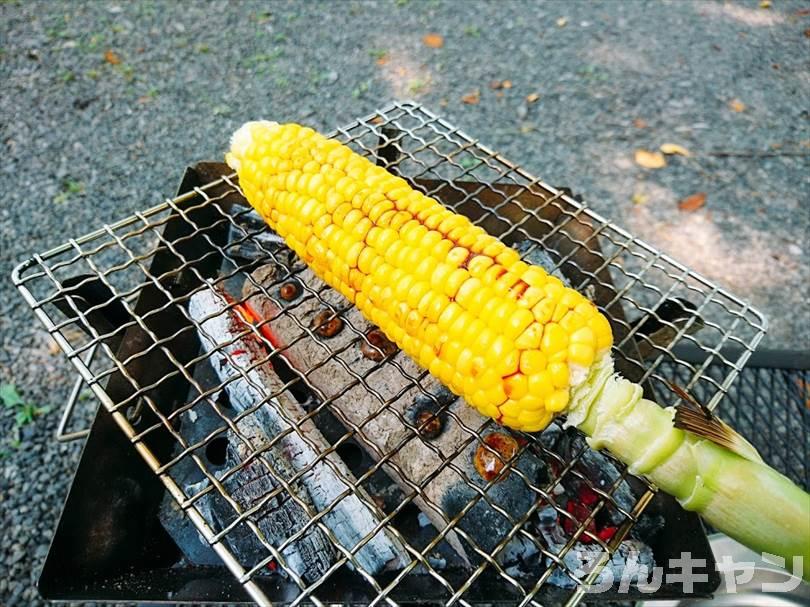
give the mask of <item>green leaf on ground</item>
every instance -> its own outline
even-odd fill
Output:
[[[0,385],[0,398],[6,408],[13,408],[23,403],[23,399],[19,394],[14,383],[4,383]]]

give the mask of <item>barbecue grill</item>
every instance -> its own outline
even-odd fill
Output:
[[[22,262],[12,274],[16,286],[100,404],[39,585],[45,598],[80,600],[252,601],[258,603],[461,603],[576,604],[583,599],[682,598],[684,588],[665,582],[656,590],[620,592],[618,579],[606,592],[588,596],[589,588],[633,546],[644,545],[664,572],[683,551],[705,560],[707,579],[696,583],[691,596],[709,596],[719,581],[700,520],[604,455],[593,456],[579,437],[556,426],[540,436],[508,432],[437,396],[426,373],[412,373],[402,358],[369,338],[356,313],[308,273],[263,225],[255,222],[230,168],[220,163],[200,163],[186,172],[177,197]],[[528,255],[546,252],[556,273],[590,297],[613,322],[617,367],[659,403],[677,402],[665,378],[675,369],[685,389],[701,393],[710,409],[719,404],[767,328],[763,316],[741,300],[614,225],[565,192],[548,185],[418,104],[398,101],[331,134]],[[429,454],[436,462],[426,477],[413,480],[401,468],[404,450]],[[344,397],[352,389],[376,397],[375,410],[362,419],[348,412]],[[369,432],[383,415],[401,423],[402,440],[392,445]],[[224,314],[237,321],[227,348],[210,337],[211,321]],[[249,343],[261,356],[248,370],[234,363],[234,346]],[[256,292],[276,307],[278,316],[243,314]],[[427,408],[428,416],[411,415],[397,404],[406,390]],[[451,472],[453,502],[436,503],[434,485]],[[322,503],[302,496],[315,479],[334,493]],[[404,391],[388,397],[374,378],[383,369]],[[543,534],[542,517],[556,521],[565,537],[556,544]],[[317,381],[317,370],[332,364],[349,383]],[[505,486],[530,499],[518,512],[507,502]],[[290,353],[297,347],[314,354],[301,365],[290,364]],[[254,383],[259,369],[275,378],[274,388]],[[323,328],[337,318],[343,327],[340,341]],[[685,346],[701,354],[693,364],[676,355]],[[282,326],[292,332],[283,344],[273,342],[273,331]],[[234,403],[236,393],[262,396],[257,403]],[[594,557],[585,570],[574,567],[585,549]],[[281,290],[292,283],[297,291],[291,303]],[[314,325],[308,315],[317,309],[328,315]],[[214,301],[206,314],[197,309],[204,298]],[[345,362],[365,351],[362,367]],[[259,280],[256,272],[271,265],[275,272]],[[588,496],[585,512],[570,504]],[[441,439],[453,432],[452,451]],[[512,446],[502,450],[492,436]]]

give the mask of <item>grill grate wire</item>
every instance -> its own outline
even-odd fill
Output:
[[[647,483],[628,511],[613,496],[626,471],[613,486],[598,487],[578,470],[581,452],[566,459],[529,434],[521,447],[556,465],[557,473],[542,484],[506,461],[499,477],[482,486],[468,478],[453,461],[469,444],[481,443],[493,425],[469,426],[444,404],[440,411],[462,427],[466,438],[455,453],[443,453],[422,437],[415,424],[397,413],[403,425],[442,460],[435,472],[419,482],[408,482],[411,491],[394,510],[383,513],[362,489],[377,470],[397,469],[391,458],[403,444],[384,451],[377,448],[372,467],[353,479],[332,464],[330,457],[347,441],[363,438],[364,429],[330,405],[352,386],[326,394],[307,379],[313,368],[333,360],[380,402],[376,416],[394,409],[364,376],[353,371],[326,340],[297,318],[294,306],[281,312],[297,323],[300,339],[316,342],[324,358],[283,385],[286,391],[300,381],[320,398],[304,419],[286,418],[292,429],[328,410],[339,418],[347,432],[325,452],[310,440],[319,457],[367,507],[379,515],[380,524],[403,544],[411,561],[396,574],[382,575],[365,570],[356,556],[374,533],[352,548],[343,547],[324,520],[330,508],[318,512],[291,490],[308,468],[284,479],[265,458],[280,436],[258,450],[237,424],[261,405],[233,416],[215,398],[224,385],[206,387],[195,378],[194,367],[210,358],[204,351],[189,357],[176,354],[203,329],[187,312],[188,299],[210,281],[221,286],[257,267],[234,253],[242,245],[256,246],[266,261],[279,262],[279,252],[261,244],[262,231],[248,228],[242,220],[249,210],[229,211],[227,202],[242,195],[232,174],[34,257],[17,267],[13,278],[22,295],[84,380],[201,534],[258,604],[271,603],[258,579],[274,561],[299,588],[291,603],[324,604],[317,591],[346,563],[373,588],[373,603],[397,604],[396,589],[418,571],[436,581],[444,604],[471,604],[468,593],[483,575],[501,580],[514,592],[520,605],[541,605],[539,593],[557,568],[575,582],[562,601],[573,606],[585,596],[587,583],[596,579],[598,568],[582,580],[569,570],[563,559],[582,536],[604,548],[606,562],[651,501],[656,490]],[[617,365],[655,394],[662,406],[675,403],[664,383],[675,368],[686,389],[698,390],[712,409],[720,402],[766,330],[765,318],[748,304],[602,218],[584,204],[545,183],[414,102],[396,102],[333,132],[333,136],[409,180],[511,244],[525,240],[552,253],[558,269],[580,290],[591,293],[615,324]],[[393,520],[418,498],[425,503],[424,486],[446,468],[453,469],[476,494],[457,516],[445,517],[440,504],[426,504],[447,522],[425,547],[416,547],[396,527]],[[285,562],[284,549],[314,528],[325,534],[338,553],[336,562],[322,578],[307,583]],[[267,539],[255,519],[272,500],[293,498],[306,513],[307,525],[279,545]],[[512,531],[491,550],[483,550],[458,521],[481,500],[509,521]],[[250,461],[258,461],[277,483],[276,489],[250,508],[244,508],[225,487]],[[511,574],[496,559],[514,536],[532,543],[550,566],[530,580]],[[560,553],[550,552],[528,523],[538,509],[548,504],[577,527]],[[450,533],[463,537],[476,557],[476,565],[460,579],[431,565],[430,555]],[[487,490],[507,474],[517,475],[536,497],[533,508],[516,519],[489,498]],[[600,497],[587,520],[579,523],[555,498],[555,487],[576,478]],[[235,436],[250,456],[229,470],[215,471],[204,452],[218,436]],[[202,440],[189,443],[180,426],[181,417],[204,406],[213,411],[222,423]],[[626,521],[607,543],[587,529],[601,509],[618,509]],[[264,557],[249,563],[232,549],[232,538],[247,531],[264,547]],[[227,525],[215,526],[198,506],[207,494],[225,502],[233,513]],[[659,312],[667,301],[680,297],[691,301],[695,312],[683,322],[669,321]],[[303,300],[313,299],[346,320],[346,310],[330,303],[323,288],[301,281],[301,267],[294,271],[304,289]],[[176,467],[191,463],[205,479],[200,490],[189,493],[175,478]],[[113,299],[91,306],[81,303],[80,286],[93,281],[110,291]],[[174,381],[191,385],[190,395],[168,410],[161,396]],[[126,320],[101,331],[93,318],[113,305],[124,311]],[[654,342],[640,330],[651,317],[670,330],[665,341]],[[672,348],[686,344],[708,355],[697,365],[678,359]],[[155,276],[149,268],[157,255],[171,260],[171,271]],[[182,321],[176,330],[155,330],[160,317],[169,313]],[[423,386],[426,374],[414,377],[398,366],[408,384],[435,400]],[[157,356],[170,371],[152,378],[144,369]],[[213,278],[200,270],[209,260],[222,257],[221,269]],[[224,243],[214,235],[226,227],[240,238]],[[258,326],[245,326],[239,337],[253,335],[267,342]],[[356,344],[367,339],[361,329],[347,322]],[[166,236],[171,220],[183,225],[177,236]],[[137,297],[149,291],[153,303],[144,309]],[[265,364],[286,349],[269,346]],[[254,283],[269,299],[278,299],[276,293]],[[229,310],[243,300],[223,302]],[[258,386],[270,399],[280,396]],[[202,211],[214,218],[201,223]]]

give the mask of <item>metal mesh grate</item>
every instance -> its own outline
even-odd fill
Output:
[[[285,571],[293,588],[282,601],[321,603],[336,575],[361,577],[369,593],[358,599],[395,604],[412,598],[469,605],[486,583],[521,604],[538,604],[552,591],[555,602],[577,603],[599,567],[586,576],[573,571],[568,553],[585,541],[610,555],[617,551],[652,499],[653,488],[632,478],[632,500],[616,498],[626,484],[624,471],[609,483],[599,483],[583,472],[585,448],[562,448],[542,435],[515,435],[518,452],[506,459],[486,439],[499,428],[441,398],[428,375],[410,371],[400,355],[390,355],[358,371],[346,362],[352,350],[370,343],[362,319],[268,238],[269,231],[252,223],[233,174],[30,259],[15,270],[14,280],[30,306],[204,539],[258,603],[269,604],[271,569]],[[447,204],[529,255],[538,247],[548,252],[558,270],[578,289],[589,294],[615,323],[617,365],[664,405],[674,402],[659,370],[675,368],[687,389],[699,388],[712,408],[720,401],[765,330],[764,318],[749,306],[493,152],[442,119],[413,103],[396,103],[336,131],[333,135]],[[244,282],[277,306],[279,315],[240,325],[229,343],[201,349],[210,317],[232,315],[247,299],[235,286]],[[406,392],[423,396],[458,438],[449,451],[426,434],[424,423],[402,414],[396,403]],[[322,574],[310,580],[288,558],[292,546],[316,534],[334,553]],[[276,391],[255,383],[254,369],[279,362],[297,344],[310,344],[318,356],[304,367],[289,365]],[[262,442],[245,429],[266,404],[290,401],[290,393],[301,403],[302,416],[276,406],[282,429]],[[285,502],[306,520],[285,538],[269,537],[262,517]],[[302,310],[313,305],[343,319],[345,338],[339,348],[304,317]],[[348,500],[372,521],[363,537],[351,544],[333,519]],[[554,549],[537,533],[537,511],[550,507],[569,528],[569,538]],[[582,521],[558,500],[561,485],[583,486],[598,498]],[[293,436],[315,456],[299,469],[283,471],[273,455]],[[433,503],[428,486],[446,472],[466,491],[464,503]],[[483,507],[508,531],[487,545],[465,521]],[[358,385],[376,398],[376,410],[364,420],[336,404]],[[503,563],[516,541],[528,546],[539,564],[532,575],[519,574]],[[393,414],[408,432],[396,445],[368,435],[377,418]],[[492,495],[506,479],[532,498],[519,517]],[[300,489],[319,470],[337,480],[338,492],[321,503]],[[263,358],[247,369],[234,360],[233,344],[258,337],[265,345]],[[433,454],[431,470],[415,481],[400,467],[406,449]],[[261,401],[235,412],[221,395],[239,382],[261,393]],[[463,460],[472,452],[494,458],[497,476],[491,479],[472,478]],[[238,489],[245,474],[269,476],[274,490],[247,501]],[[211,293],[222,309],[202,321],[190,314],[189,301],[201,292]],[[399,492],[393,505],[376,498],[374,482],[382,472],[399,478]],[[432,516],[417,540],[399,524],[415,504]],[[370,567],[369,552],[387,545],[400,554],[397,568]],[[440,564],[446,545],[462,546],[468,562],[460,572]],[[686,342],[710,355],[698,366],[677,359],[671,349]],[[373,375],[383,368],[399,376],[401,391],[384,395]],[[592,523],[609,511],[622,522],[608,540],[595,532]],[[309,424],[320,424],[325,416],[336,419],[338,431],[326,443],[312,436]],[[314,382],[316,369],[336,363],[349,384]],[[362,444],[372,456],[363,469],[347,465],[351,444]],[[303,290],[295,306],[283,301],[278,289],[294,278]],[[293,336],[281,347],[261,329],[287,323]],[[261,264],[275,264],[285,271],[263,283],[252,277]],[[663,313],[673,301],[689,301],[688,314],[675,318]],[[524,454],[544,463],[543,475],[520,465]],[[223,437],[239,454],[236,465],[219,451]],[[211,372],[211,364],[233,367],[225,380]],[[736,345],[742,354],[730,360],[719,351]],[[193,421],[203,414],[212,422],[203,430]]]

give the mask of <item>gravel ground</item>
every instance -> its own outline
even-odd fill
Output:
[[[806,347],[810,333],[805,312],[810,286],[807,158],[810,153],[810,74],[807,64],[810,21],[805,2],[774,1],[769,9],[756,2],[496,3],[413,1],[318,3],[4,2],[0,3],[0,120],[4,161],[0,167],[0,276],[27,256],[171,195],[185,166],[198,160],[221,158],[229,133],[243,121],[259,117],[301,121],[326,130],[395,98],[415,98],[552,183],[571,186],[602,213],[760,307],[771,319],[767,347]],[[50,438],[58,417],[52,412],[23,428],[20,448],[9,446],[16,429],[11,410],[0,412],[0,439],[8,452],[0,460],[0,508],[4,529],[0,545],[0,605],[36,605],[34,584],[79,451],[78,445],[55,446]],[[70,388],[70,373],[7,279],[0,282],[0,382],[15,382],[29,403],[60,406]],[[690,158],[670,157],[668,167],[650,171],[633,163],[636,148],[656,149],[662,143],[677,143],[691,150]],[[704,208],[690,214],[678,210],[677,201],[698,191],[708,194]],[[430,48],[422,38],[432,31],[444,37],[442,48]],[[513,87],[496,92],[488,88],[491,80],[511,80]],[[479,89],[479,103],[463,104],[462,97]]]

